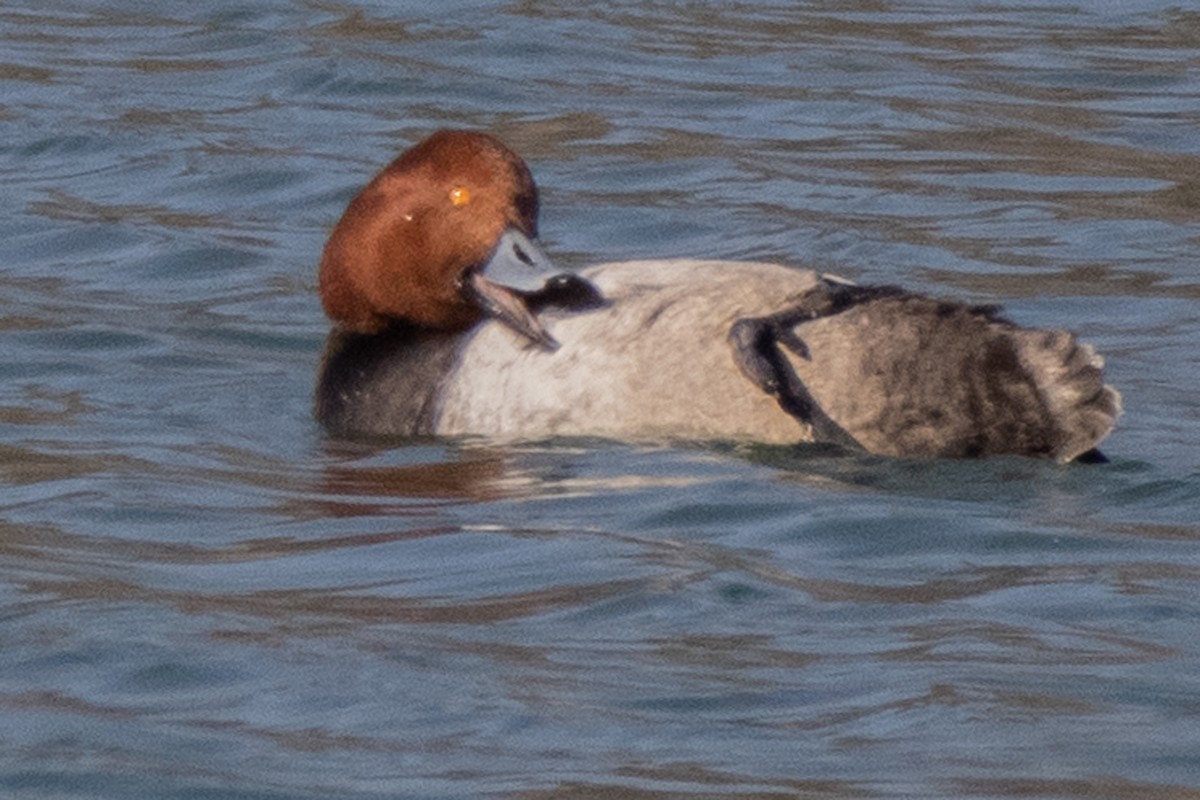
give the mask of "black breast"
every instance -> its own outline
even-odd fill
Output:
[[[464,334],[432,333],[397,325],[377,334],[358,334],[334,329],[328,337],[319,370],[314,401],[314,413],[317,420],[331,432],[346,435],[384,435],[407,436],[432,434],[437,421],[439,392],[445,377],[453,367]]]

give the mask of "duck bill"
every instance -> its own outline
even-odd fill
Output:
[[[556,350],[560,345],[544,328],[531,307],[531,297],[546,288],[555,278],[563,274],[531,239],[516,229],[510,227],[500,239],[494,251],[482,267],[471,272],[465,284],[468,293],[486,313],[548,351]]]

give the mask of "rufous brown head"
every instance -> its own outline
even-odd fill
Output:
[[[496,138],[479,132],[440,130],[408,150],[379,173],[351,201],[326,244],[321,261],[319,279],[322,302],[327,315],[345,329],[362,333],[378,332],[395,320],[430,329],[453,330],[468,328],[486,315],[495,316],[547,348],[554,344],[521,299],[522,293],[537,290],[552,276],[560,275],[532,241],[537,233],[538,193],[532,177],[523,160]]]

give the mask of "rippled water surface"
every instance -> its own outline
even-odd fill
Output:
[[[20,798],[895,798],[1200,798],[1200,135],[1200,14],[1177,2],[622,2],[406,3],[88,2],[0,5],[0,796]],[[1072,327],[1103,351],[1127,409],[1101,468],[1014,460],[918,463],[719,444],[650,448],[579,440],[503,447],[481,442],[376,443],[331,441],[310,419],[312,377],[326,327],[315,296],[315,264],[326,233],[356,188],[400,150],[442,125],[491,130],[524,154],[543,188],[543,239],[562,264],[681,255],[787,261],[979,302],[1002,302],[1019,322]]]

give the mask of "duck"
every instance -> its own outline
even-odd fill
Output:
[[[826,444],[838,449],[899,458],[961,458],[1009,454],[1066,461],[1103,461],[1097,445],[1111,432],[1121,412],[1121,394],[1103,382],[1103,358],[1067,330],[1020,327],[995,307],[921,294],[890,285],[862,285],[812,269],[784,264],[689,258],[604,262],[576,271],[560,270],[538,244],[539,193],[527,163],[500,139],[480,131],[441,129],[400,154],[353,197],[328,237],[320,259],[317,289],[331,327],[317,371],[314,417],[334,436],[475,438],[506,442],[582,437],[635,442],[742,442],[767,445]]]

